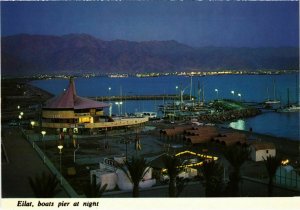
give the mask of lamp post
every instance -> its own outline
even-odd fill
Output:
[[[35,122],[33,121],[31,121],[32,130],[33,129],[34,129]]]
[[[115,102],[115,103],[118,107],[118,112],[120,116],[120,111],[121,113],[120,109],[120,106],[124,103],[122,102]]]
[[[43,130],[42,132],[41,130],[41,133],[43,137],[42,136],[43,146],[43,160],[45,164],[45,150],[46,152],[45,147],[45,142],[44,137],[46,133],[47,132]]]
[[[240,102],[241,100],[241,93],[238,93],[239,98],[240,96]]]
[[[61,171],[62,167],[62,163],[61,165],[62,159],[61,157],[62,153],[63,145],[58,145],[59,152],[60,156],[60,176],[61,174],[60,178],[60,182],[62,186],[62,169]]]
[[[108,87],[109,93],[109,98],[110,96],[111,87]]]
[[[20,115],[23,116],[25,114],[22,112],[20,112]]]
[[[218,89],[215,89],[215,90],[217,97],[217,101],[218,99]]]
[[[21,122],[22,116],[20,115],[18,116],[19,120],[19,127],[21,127]]]
[[[110,107],[109,105],[109,116],[113,115],[112,114],[112,108],[111,97],[110,99],[111,96],[110,95],[111,87],[108,87],[108,91],[109,103]]]
[[[232,89],[231,94],[233,95],[233,99],[234,99],[234,95],[235,93]]]
[[[78,143],[76,150],[75,148],[74,153],[74,164],[76,161],[76,153],[79,149],[80,148]]]
[[[177,94],[178,88],[177,84],[175,88],[176,88],[176,96]],[[178,98],[179,100],[180,96],[178,93]],[[175,96],[175,98],[176,98],[176,97]]]
[[[20,108],[19,104],[17,107],[18,111]]]
[[[118,103],[120,103],[120,112],[122,116],[122,106],[123,102],[122,101]]]
[[[194,98],[193,97],[191,98],[192,102],[192,106],[194,109]]]

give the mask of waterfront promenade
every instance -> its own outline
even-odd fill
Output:
[[[34,177],[38,174],[40,174],[44,171],[48,173],[51,173],[35,151],[29,143],[23,138],[19,129],[15,127],[16,128],[2,128],[2,142],[5,148],[8,162],[4,163],[2,161],[2,198],[31,198],[35,197],[31,188],[29,184],[28,177]],[[61,189],[61,190],[57,197],[68,197],[66,193]]]
[[[1,131],[3,132],[2,141],[6,149],[6,153],[8,158],[8,163],[2,163],[2,198],[18,198],[22,197],[27,198],[34,197],[34,195],[28,181],[28,177],[32,177],[43,171],[50,172],[49,170],[29,143],[21,136],[21,131],[17,128],[5,128]],[[267,195],[267,187],[266,183],[252,180],[251,179],[243,178],[240,190],[243,197],[263,197]],[[190,182],[181,194],[180,197],[205,197],[205,191],[200,181]],[[146,190],[142,190],[140,196],[143,197],[168,197],[168,185],[159,186]],[[283,197],[292,196],[299,196],[299,192],[292,190],[285,189],[280,187],[275,187],[274,191],[274,195],[278,197],[285,196]],[[131,198],[131,192],[124,192],[116,191],[114,192],[107,192],[102,197],[111,198],[115,197],[119,198],[124,197]],[[149,147],[149,139],[143,143],[143,152],[153,147]],[[62,190],[56,197],[68,197],[66,193]],[[147,153],[152,153],[149,150]]]

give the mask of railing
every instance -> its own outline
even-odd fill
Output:
[[[293,168],[292,170],[288,172],[284,169],[281,167],[277,170],[279,170],[279,174],[277,173],[275,177],[275,183],[284,186],[300,190],[300,174],[298,175],[296,171]]]
[[[74,123],[54,123],[42,122],[42,127],[53,128],[68,128],[72,127],[73,124],[74,126]]]
[[[23,129],[21,129],[22,135],[33,147],[40,157],[44,162],[52,173],[52,174],[56,175],[57,179],[60,181],[61,185],[61,186],[66,192],[69,196],[69,197],[74,198],[81,197],[83,196],[78,195],[68,182],[56,168],[53,164],[50,159],[48,159],[46,155],[43,152],[38,146],[35,142],[36,141],[38,141],[38,135],[32,135],[34,136],[27,135]],[[32,139],[30,138],[33,137]]]
[[[144,123],[148,121],[148,118],[130,118],[128,119],[123,119],[112,122],[108,122],[92,123],[85,124],[85,128],[99,128],[112,127],[116,127],[127,126],[140,124]]]
[[[126,119],[117,120],[113,122],[106,122],[88,123],[81,123],[76,125],[73,123],[53,123],[43,122],[42,125],[43,127],[52,128],[72,128],[76,127],[81,128],[99,128],[114,127],[127,126],[145,123],[146,122],[148,121],[148,118],[146,117],[142,118],[124,118]]]

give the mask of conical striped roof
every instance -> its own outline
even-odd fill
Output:
[[[75,84],[73,78],[71,78],[70,81],[69,85],[66,91],[65,91],[60,95],[53,98],[47,101],[45,106],[44,107],[44,108],[49,109],[83,109],[98,108],[102,108],[109,107],[109,104],[100,102],[85,98],[77,96],[76,93]]]

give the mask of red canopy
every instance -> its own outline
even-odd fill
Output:
[[[75,84],[73,79],[71,77],[69,85],[66,91],[62,93],[62,94],[47,101],[45,106],[44,107],[44,108],[55,109],[81,109],[98,108],[102,108],[109,107],[109,104],[100,102],[85,98],[77,96],[76,93]]]

